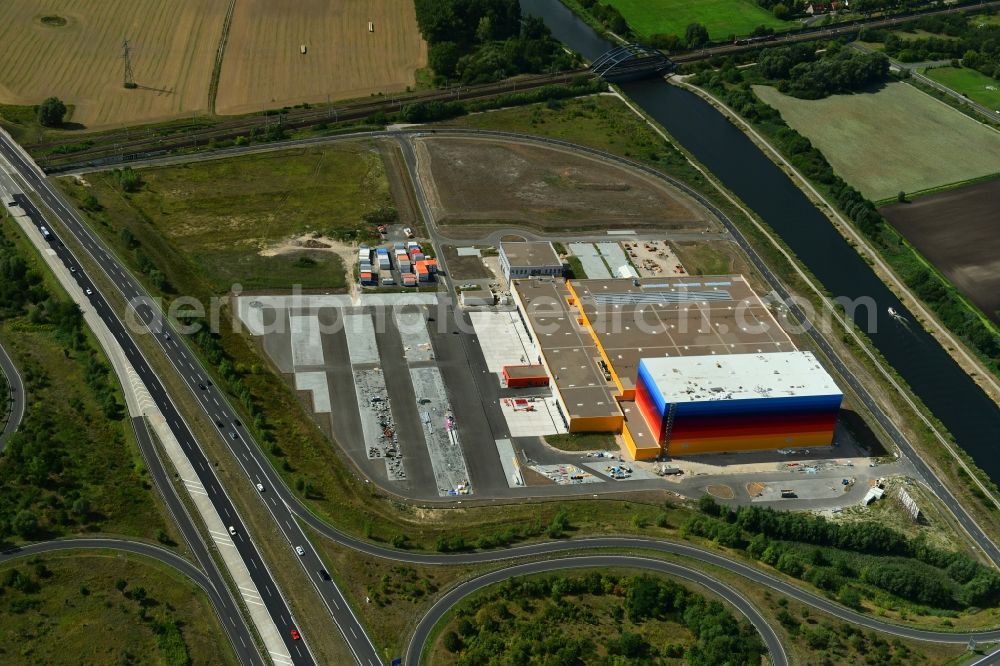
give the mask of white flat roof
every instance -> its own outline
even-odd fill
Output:
[[[642,362],[667,403],[699,402],[709,400],[735,400],[768,397],[789,397],[843,395],[835,382],[811,352],[796,351],[755,354],[705,355],[699,356],[643,358]]]

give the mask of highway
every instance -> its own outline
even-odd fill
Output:
[[[679,554],[724,568],[850,622],[887,633],[922,640],[953,643],[967,642],[971,636],[981,642],[1000,641],[1000,630],[971,633],[923,631],[889,624],[860,614],[736,560],[692,545],[653,540],[608,538],[545,543],[497,551],[449,555],[409,553],[371,544],[344,534],[317,518],[285,487],[264,454],[236,422],[235,412],[216,388],[207,382],[208,374],[172,333],[168,339],[158,315],[144,304],[138,307],[139,315],[155,330],[163,330],[155,337],[211,419],[222,423],[221,434],[251,481],[266,486],[261,498],[291,543],[306,547],[303,563],[314,585],[321,589],[335,620],[362,664],[380,664],[378,654],[336,586],[315,573],[323,566],[294,520],[296,515],[329,539],[373,556],[401,562],[447,565],[507,560],[519,557],[549,555],[584,548],[623,548]],[[118,286],[126,298],[136,303],[145,296],[134,279],[87,229],[73,210],[4,137],[0,151],[9,159]],[[217,481],[163,389],[130,338],[123,333],[120,320],[95,292],[94,303],[150,389],[195,464],[204,471],[203,484],[212,490],[220,515],[231,515],[242,529]],[[903,451],[925,475],[927,481],[994,562],[1000,560],[995,546],[920,459],[862,386],[849,374],[823,338],[812,330],[816,342],[831,358]],[[588,153],[634,168],[666,181],[690,194],[716,214],[783,298],[789,295],[728,218],[687,186],[642,165],[604,152],[556,140],[501,132],[450,130],[416,130],[412,133],[448,133],[534,141]],[[247,538],[237,540],[252,572],[262,577],[256,581],[262,590],[270,582],[254,559],[259,557]],[[288,629],[287,615],[280,615],[282,601],[276,596],[269,604],[285,622],[278,627]],[[64,248],[57,249],[66,262],[76,262]],[[365,133],[361,137],[396,135],[388,132]],[[301,655],[302,663],[308,663],[308,655]],[[795,316],[804,316],[793,308]]]
[[[777,633],[767,622],[751,601],[727,585],[704,573],[680,564],[651,558],[614,555],[591,555],[540,561],[517,565],[483,575],[465,582],[453,588],[440,598],[420,620],[408,646],[404,663],[408,666],[418,666],[421,652],[434,626],[453,607],[466,596],[491,585],[502,582],[513,577],[583,568],[625,568],[642,569],[686,580],[703,586],[728,602],[749,619],[760,635],[771,656],[771,666],[788,666],[788,659]]]
[[[305,635],[298,641],[291,639],[290,630],[295,627],[292,615],[288,607],[234,506],[215,474],[213,468],[189,428],[117,314],[85,273],[83,266],[60,240],[54,230],[50,229],[48,239],[53,251],[75,276],[81,287],[88,295],[91,304],[125,352],[126,357],[146,386],[177,440],[183,448],[219,515],[236,530],[232,543],[245,563],[267,609],[279,630],[294,664],[315,664],[308,649]],[[0,134],[0,152],[18,171],[20,175],[69,229],[73,230],[93,258],[119,287],[130,301],[140,296],[135,284],[105,250],[99,248],[74,214],[57,199],[50,184],[28,163],[6,134]],[[49,226],[41,214],[25,195],[17,194],[14,199],[39,229]],[[172,339],[166,342],[176,355],[174,361],[194,367],[186,347]],[[228,425],[228,436],[246,446],[233,423],[235,418]]]
[[[0,370],[7,379],[9,395],[0,397],[4,405],[0,407],[0,417],[7,414],[7,418],[0,433],[0,452],[3,451],[9,439],[18,428],[24,416],[26,399],[23,382],[18,370],[5,350],[0,345]]]
[[[382,663],[376,649],[342,593],[333,581],[323,577],[324,564],[295,518],[284,495],[290,495],[265,454],[242,425],[225,395],[210,380],[210,375],[157,309],[150,306],[149,297],[138,282],[89,229],[76,212],[23,154],[6,134],[0,134],[0,152],[18,171],[20,175],[78,240],[134,309],[146,330],[134,334],[151,334],[211,421],[216,424],[218,433],[253,485],[262,484],[261,501],[292,548],[301,546],[303,553],[299,559],[305,574],[320,595],[359,663],[368,666]],[[296,627],[288,607],[236,510],[186,423],[125,327],[121,318],[107,303],[97,290],[93,288],[92,303],[125,351],[128,359],[149,389],[151,396],[166,418],[171,430],[184,449],[218,512],[238,532],[233,539],[296,665],[315,663],[306,646],[308,638],[304,633],[301,641],[291,640],[290,631]],[[76,269],[82,287],[93,287],[76,258],[57,240],[53,245],[66,265]],[[38,227],[45,221],[31,203],[19,196]]]

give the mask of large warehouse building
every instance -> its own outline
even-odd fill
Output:
[[[810,354],[801,353],[741,275],[734,276],[583,280],[570,282],[552,278],[515,279],[512,292],[520,314],[540,351],[541,362],[553,380],[550,386],[570,432],[620,432],[633,458],[650,459],[665,453],[672,455],[830,445],[841,396],[832,379]]]
[[[738,450],[771,449],[830,445],[842,398],[841,391],[811,353],[795,351],[782,353],[717,355],[669,358],[647,358],[640,361],[635,402],[652,434],[670,456]]]

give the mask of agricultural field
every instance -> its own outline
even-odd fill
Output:
[[[398,92],[415,85],[416,70],[427,65],[427,48],[418,31],[413,3],[396,0],[372,0],[368,2],[324,0],[237,0],[220,77],[215,111],[221,114],[238,114],[302,103],[362,97],[382,92]]]
[[[1000,236],[996,233],[997,203],[1000,199],[1000,179],[993,180],[920,197],[910,202],[883,207],[880,211],[892,225],[930,261],[970,300],[991,317],[994,322],[1000,324]]]
[[[928,77],[964,95],[975,102],[996,110],[1000,110],[1000,82],[973,69],[969,68],[940,67],[927,69],[923,73]]]
[[[700,0],[693,2],[686,0],[607,0],[606,4],[616,7],[621,13],[630,27],[642,36],[662,33],[684,36],[687,26],[695,22],[703,24],[707,29],[712,40],[724,40],[730,35],[748,35],[758,26],[762,25],[779,30],[786,29],[796,24],[780,20],[751,0]]]
[[[57,96],[73,108],[71,123],[89,129],[160,120],[209,111],[208,93],[215,54],[222,32],[225,4],[208,0],[81,0],[70,4],[59,0],[8,0],[0,5],[0,63],[0,104],[35,105],[50,96]],[[137,89],[123,88],[122,40],[127,37],[132,47],[132,64]]]
[[[371,143],[361,142],[272,152],[144,170],[139,192],[123,194],[113,171],[87,174],[82,183],[68,178],[59,182],[81,204],[89,194],[103,210],[89,212],[98,227],[109,231],[109,240],[123,256],[144,256],[178,293],[192,294],[225,293],[237,282],[245,289],[288,289],[297,284],[306,289],[337,289],[345,287],[343,240],[349,240],[374,229],[361,218],[364,214],[392,204],[382,160]]]
[[[6,664],[238,664],[229,642],[222,637],[217,617],[203,591],[186,577],[154,561],[131,555],[75,553],[20,560],[0,565],[0,661]]]
[[[772,87],[754,86],[755,93],[766,103],[779,110],[786,123],[811,141],[825,156],[837,173],[869,199],[885,200],[902,191],[910,193],[981,177],[1000,172],[1000,134],[910,86],[898,82],[888,84],[878,92],[831,96],[821,100],[801,100],[784,95]]]
[[[435,138],[417,140],[416,146],[420,176],[435,218],[442,225],[473,224],[487,226],[524,225],[539,229],[686,228],[704,229],[708,223],[706,213],[685,195],[643,175],[558,149],[516,142],[474,139]]]

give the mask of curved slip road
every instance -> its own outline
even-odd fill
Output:
[[[404,663],[408,666],[418,666],[422,652],[432,630],[441,618],[465,597],[488,586],[519,576],[581,568],[608,567],[640,569],[665,574],[699,584],[718,595],[742,613],[756,628],[771,656],[771,666],[787,666],[789,662],[778,635],[763,617],[751,601],[729,586],[702,572],[673,562],[641,557],[614,555],[594,555],[548,560],[518,565],[483,575],[458,585],[438,600],[419,622],[408,646]]]
[[[9,411],[0,405],[0,414],[6,415],[6,420],[0,433],[0,453],[4,449],[9,439],[19,427],[25,412],[25,395],[22,378],[6,351],[0,345],[0,370],[6,378],[9,389],[9,396],[0,396],[0,400],[9,406]]]
[[[216,588],[209,576],[191,562],[176,553],[155,545],[126,539],[98,538],[69,539],[34,543],[9,548],[0,553],[0,563],[5,563],[21,558],[70,551],[95,551],[102,550],[136,554],[155,560],[174,569],[198,585],[207,596],[215,611],[221,627],[227,634],[236,651],[237,658],[243,663],[249,662],[239,648],[241,635],[237,627],[243,627],[242,623],[237,625],[228,623],[222,620],[228,606],[225,598]],[[250,663],[260,663],[259,658],[253,658]]]
[[[319,576],[315,569],[323,564],[294,521],[296,516],[333,541],[371,555],[401,562],[442,565],[508,560],[519,557],[553,554],[584,548],[626,548],[679,554],[726,569],[849,622],[902,637],[938,642],[963,643],[972,638],[980,642],[1000,641],[1000,630],[969,633],[923,631],[879,621],[856,612],[739,561],[696,546],[653,540],[614,538],[602,538],[531,545],[499,551],[453,555],[417,554],[386,548],[345,535],[311,513],[286,486],[258,445],[251,446],[252,436],[237,425],[236,414],[224,394],[211,385],[201,386],[208,374],[197,358],[173,337],[165,337],[161,332],[168,329],[158,311],[139,305],[141,318],[156,334],[160,346],[196,396],[207,414],[223,424],[224,439],[252,483],[262,483],[268,489],[260,498],[290,540],[301,537],[308,551],[303,561],[312,583],[318,587],[341,631],[361,663],[380,663],[373,644],[337,587]],[[488,130],[419,129],[406,130],[407,135],[464,135],[540,143],[577,151],[636,169],[671,184],[692,197],[716,215],[776,291],[787,300],[789,294],[735,226],[717,207],[685,184],[641,164],[605,152],[556,139]],[[118,260],[85,225],[59,193],[34,171],[16,149],[3,142],[0,147],[47,203],[131,300],[147,296],[144,291]],[[829,356],[847,383],[855,390],[902,451],[909,458],[979,546],[994,563],[1000,562],[1000,552],[929,468],[920,459],[903,436],[815,329],[809,330],[815,342]],[[313,143],[376,137],[397,137],[401,133],[385,131],[290,142],[281,146],[267,146],[271,150]],[[220,151],[209,158],[213,158],[253,151],[253,149]],[[156,381],[155,399],[169,402]],[[791,312],[804,321],[805,315],[791,302]],[[138,353],[129,339],[130,358],[134,362]]]

